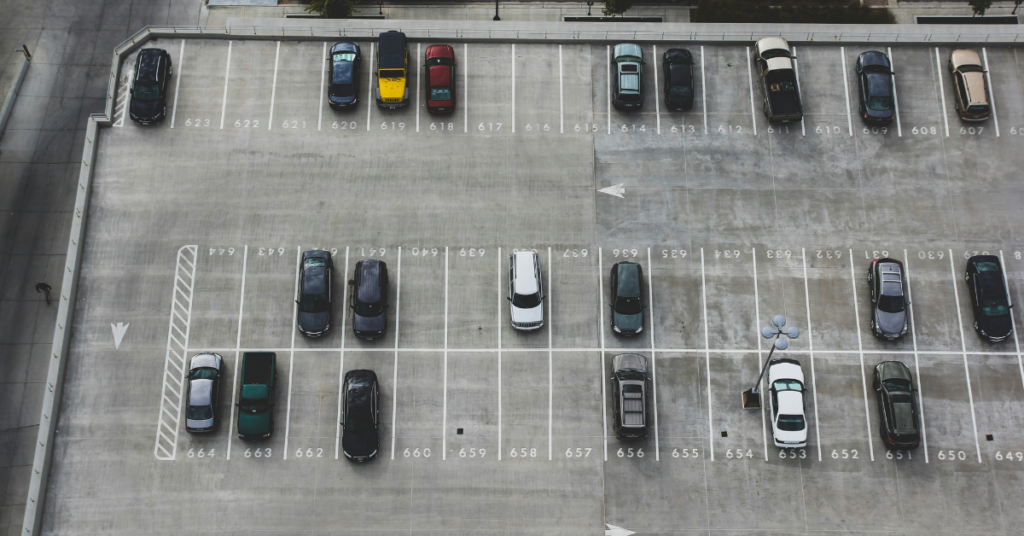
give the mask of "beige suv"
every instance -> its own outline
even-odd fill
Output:
[[[991,111],[986,90],[985,72],[980,57],[975,51],[967,49],[952,50],[948,64],[948,68],[953,79],[956,112],[963,121],[983,121],[989,118]]]

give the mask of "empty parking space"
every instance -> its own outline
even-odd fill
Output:
[[[553,459],[573,463],[597,464],[603,460],[602,408],[601,403],[602,374],[600,354],[596,352],[559,352],[554,354],[552,365],[553,378],[552,385],[552,443]]]
[[[277,81],[273,91],[274,108],[271,129],[283,132],[306,131],[315,131],[319,123],[319,109],[323,87],[321,82],[326,65],[324,48],[326,44],[313,42],[282,42],[278,59]]]
[[[845,47],[836,47],[800,46],[796,53],[801,87],[813,87],[814,91],[802,91],[801,95],[805,118],[804,122],[808,132],[851,135],[851,126],[849,88],[846,84],[856,59],[851,60],[846,54]]]
[[[867,406],[867,389],[871,387],[866,375],[862,377],[859,356],[854,354],[830,354],[816,351],[814,358],[815,385],[818,407],[817,422],[823,460],[833,460],[837,463],[875,460],[875,443],[870,440],[869,435],[878,435],[875,430],[869,430],[869,410]]]
[[[394,459],[415,462],[421,459],[444,458],[442,449],[444,424],[445,382],[444,353],[436,352],[400,352],[397,361],[397,382],[393,382],[393,395],[397,401],[397,409],[394,414]],[[385,376],[381,382],[386,385],[389,381]]]
[[[186,40],[183,59],[174,65],[175,74],[172,81],[177,92],[176,99],[172,104],[173,128],[220,129],[222,111],[225,100],[225,77],[228,67],[228,51],[233,48],[232,42],[199,40],[200,41]]]
[[[447,437],[447,456],[448,460],[473,462],[478,460],[497,459],[499,421],[498,416],[498,361],[495,353],[456,352],[448,355],[447,406],[446,431]]]
[[[698,289],[697,285],[703,285],[705,295],[695,296],[701,301],[693,305],[701,308],[699,316],[694,314],[685,332],[688,336],[686,348],[700,348],[704,346],[703,310],[705,299],[707,308],[706,322],[708,347],[722,350],[755,349],[761,339],[758,334],[764,318],[759,318],[755,309],[756,282],[755,277],[755,255],[758,248],[737,244],[721,244],[694,252],[696,256],[689,255],[678,262],[690,259],[689,269],[694,275],[699,268],[705,270],[702,280],[690,283],[686,288]],[[704,258],[702,266],[697,266],[701,254]],[[670,250],[669,255],[677,254]]]
[[[978,454],[971,400],[968,390],[963,355],[938,355],[921,353],[919,357],[920,363],[920,380],[922,387],[922,399],[925,410],[929,452],[928,456],[932,463],[942,462],[953,463],[978,463]]]
[[[753,51],[746,48],[736,47],[706,46],[703,48],[707,102],[708,131],[718,133],[724,129],[732,132],[753,134],[756,127],[753,115],[761,113],[761,101],[756,70],[751,63],[749,55]],[[755,120],[765,123],[763,115]],[[703,127],[699,125],[698,131]]]
[[[472,133],[491,136],[511,134],[513,118],[513,59],[512,44],[474,44],[467,55],[462,61],[465,65],[463,70],[472,73],[468,77],[467,98],[471,104],[466,104],[471,123]]]
[[[333,460],[337,425],[340,421],[337,407],[340,387],[339,370],[342,364],[339,358],[340,352],[296,352],[293,362],[287,364],[292,369],[287,403],[288,415],[284,426],[287,430],[287,459],[292,460],[315,461],[320,458]],[[346,371],[356,369],[371,369],[382,375],[389,371],[391,363],[390,356],[378,355],[361,355],[356,352],[346,352],[344,366]],[[382,420],[390,414],[390,397],[391,389],[382,389],[380,400]],[[381,431],[382,438],[390,433],[390,427],[384,426]]]
[[[651,285],[647,297],[653,299],[649,305],[651,312],[651,324],[649,329],[653,331],[653,347],[672,349],[699,349],[705,346],[703,303],[700,251],[693,255],[678,248],[649,248],[651,264],[643,263],[650,275]]]
[[[241,41],[233,41],[229,43],[232,49],[226,85],[227,101],[224,116],[224,128],[244,132],[251,132],[262,129],[270,130],[271,105],[275,90],[275,82],[279,74],[279,42]]]
[[[708,458],[712,460],[739,460],[741,452],[744,459],[763,459],[766,437],[769,445],[768,454],[774,454],[778,449],[772,446],[771,421],[768,392],[764,392],[762,411],[742,409],[741,392],[751,388],[756,381],[763,362],[755,352],[733,353],[712,353],[698,357],[705,368],[704,375],[710,374],[710,385],[705,385],[710,423],[708,433],[710,437]],[[810,436],[807,449],[798,449],[794,455],[802,458],[812,452],[814,441]],[[805,400],[807,415],[813,428],[813,406],[810,400]],[[812,386],[805,359],[805,375],[808,387]]]
[[[551,369],[552,363],[547,352],[519,352],[503,352],[501,358],[501,372],[502,458],[523,463],[548,459],[550,443],[550,422]]]
[[[529,44],[517,44],[515,51],[515,96],[516,100],[515,131],[523,135],[548,136],[558,134],[562,116],[560,92],[562,82],[560,70],[564,74],[564,62],[561,66],[557,47]]]

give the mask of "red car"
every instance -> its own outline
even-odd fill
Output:
[[[426,51],[426,67],[425,71],[427,80],[426,89],[426,97],[428,112],[433,113],[450,113],[455,110],[456,88],[456,82],[454,50],[450,45],[437,44],[429,46]]]

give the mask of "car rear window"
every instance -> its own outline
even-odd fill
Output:
[[[871,110],[880,111],[887,111],[891,109],[891,101],[890,97],[878,96],[869,97],[868,106]]]
[[[618,313],[624,315],[633,315],[640,314],[642,310],[639,297],[620,297],[616,301],[614,309]]]
[[[336,97],[343,98],[355,96],[355,90],[354,85],[350,84],[336,84],[332,87],[331,96]]]
[[[906,303],[903,296],[891,296],[883,294],[878,298],[878,306],[881,311],[891,313],[896,313],[904,311],[906,307]]]
[[[430,96],[430,100],[440,101],[444,101],[451,100],[451,91],[450,87],[436,87],[431,89]]]
[[[451,58],[443,57],[439,57],[435,58],[432,58],[426,61],[427,67],[437,65],[446,65],[450,66],[455,64]]]
[[[187,419],[192,420],[207,420],[213,418],[213,407],[208,405],[206,406],[188,406],[187,411]]]
[[[988,105],[973,105],[968,107],[968,112],[976,114],[988,114],[990,109]]]
[[[805,429],[805,422],[802,415],[790,415],[782,414],[778,416],[777,426],[780,430],[787,431],[797,431]]]

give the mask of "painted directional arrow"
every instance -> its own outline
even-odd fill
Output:
[[[615,185],[604,188],[597,190],[602,193],[608,194],[622,199],[625,191],[624,187],[622,183],[619,184]]]
[[[119,347],[128,328],[130,324],[126,324],[121,322],[116,323],[118,324],[111,324],[112,329],[115,341],[115,349],[119,349]]]
[[[606,523],[607,530],[605,532],[605,536],[629,536],[637,533],[621,527],[611,525]]]

